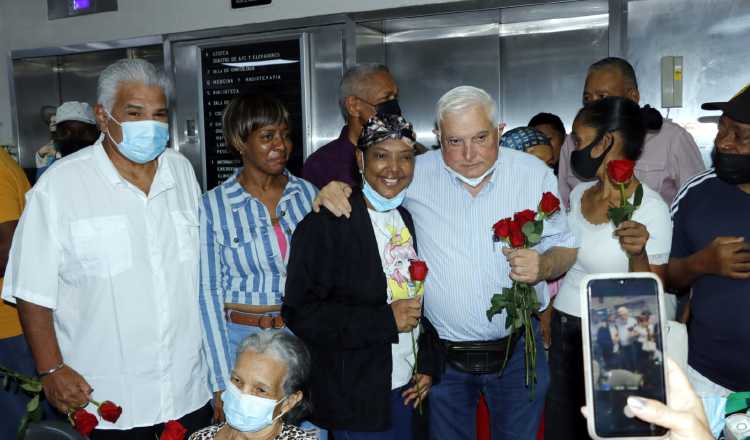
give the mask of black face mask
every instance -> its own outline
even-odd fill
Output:
[[[583,149],[573,151],[571,154],[571,168],[578,176],[584,180],[591,180],[595,178],[598,170],[609,152],[613,147],[614,139],[611,140],[609,145],[605,151],[597,158],[592,158],[591,153],[594,147],[600,142],[604,135],[600,136]]]
[[[402,112],[397,99],[392,99],[381,103],[375,106],[376,111],[377,115],[381,117],[390,115],[401,116]]]
[[[720,179],[729,184],[737,185],[750,183],[750,155],[726,153],[719,152],[716,147],[712,153],[713,164],[717,175]]]

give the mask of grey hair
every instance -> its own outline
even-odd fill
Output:
[[[284,420],[290,423],[300,422],[310,408],[309,400],[305,390],[311,367],[311,357],[307,348],[302,340],[288,332],[283,330],[266,330],[246,337],[240,344],[237,351],[237,357],[248,351],[268,355],[277,359],[287,366],[287,372],[283,382],[283,390],[286,397],[298,391],[303,391],[303,399],[290,412],[284,415]]]
[[[348,96],[353,96],[362,97],[366,92],[369,85],[368,78],[377,73],[384,72],[390,74],[389,70],[384,64],[371,63],[362,63],[347,69],[343,76],[339,86],[339,104],[342,115],[347,122],[348,120],[348,113],[346,109],[345,100]]]
[[[171,95],[172,89],[170,80],[162,70],[157,68],[148,61],[141,59],[121,59],[105,68],[101,73],[98,80],[97,91],[97,102],[103,106],[108,112],[111,112],[119,86],[121,82],[132,82],[141,83],[148,86],[159,86],[163,90],[168,102]]]
[[[495,100],[484,90],[471,86],[459,86],[445,93],[438,101],[436,105],[436,114],[439,129],[446,115],[450,113],[458,113],[474,107],[479,106],[484,110],[491,123],[496,126],[497,122],[497,105]]]

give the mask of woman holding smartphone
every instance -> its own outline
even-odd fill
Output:
[[[579,408],[585,404],[579,289],[581,281],[588,274],[612,272],[652,272],[663,278],[670,251],[672,227],[668,208],[657,192],[643,185],[643,201],[630,220],[615,227],[608,217],[608,208],[621,205],[619,186],[607,175],[607,164],[613,160],[636,160],[640,157],[648,130],[658,129],[662,122],[661,116],[653,109],[641,109],[634,101],[619,97],[608,97],[581,108],[574,122],[572,135],[576,146],[571,158],[572,169],[585,181],[577,186],[571,191],[569,220],[571,230],[578,235],[581,244],[575,264],[567,274],[555,300],[551,331],[552,339],[549,358],[551,377],[545,420],[545,439],[583,439],[588,437],[585,419],[580,416]],[[634,176],[626,186],[625,195],[632,201],[639,182]],[[619,349],[631,341],[620,338]]]

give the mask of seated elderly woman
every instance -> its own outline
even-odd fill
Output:
[[[271,330],[253,334],[244,339],[239,347],[235,364],[226,389],[222,394],[223,406],[226,421],[203,429],[193,434],[189,440],[227,439],[311,440],[316,437],[291,424],[301,420],[308,407],[306,397],[303,391],[310,369],[310,354],[302,341],[288,332],[281,330]]]
[[[517,127],[503,134],[501,138],[501,147],[509,148],[525,152],[534,156],[545,162],[548,166],[553,167],[555,163],[555,155],[549,138],[538,129],[530,127]]]
[[[430,353],[427,335],[431,335],[429,322],[421,316],[421,290],[412,281],[409,269],[410,261],[417,258],[417,243],[411,216],[400,204],[413,176],[415,157],[413,127],[402,118],[389,116],[369,119],[358,141],[357,163],[364,180],[362,190],[351,196],[351,218],[336,218],[326,210],[308,215],[299,225],[293,236],[282,315],[291,330],[310,346],[313,362],[310,390],[314,407],[311,421],[333,431],[335,439],[411,439],[412,405],[424,399],[431,385]]]

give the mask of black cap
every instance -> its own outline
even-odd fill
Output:
[[[705,110],[719,110],[723,111],[725,115],[734,120],[741,123],[750,123],[750,85],[743,88],[740,92],[727,102],[713,102],[705,103],[700,107]]]

